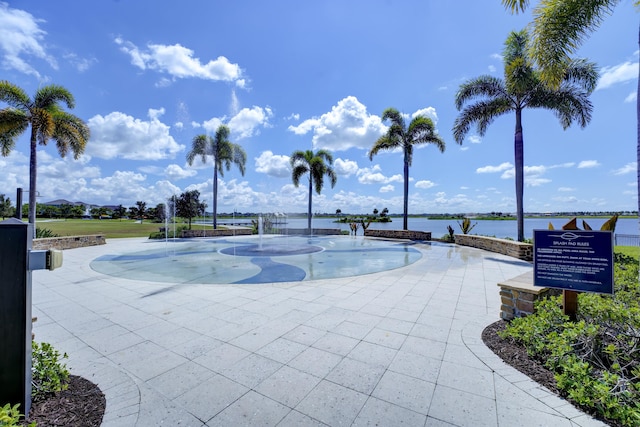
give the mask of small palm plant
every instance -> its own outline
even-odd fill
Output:
[[[458,220],[457,222],[460,227],[463,234],[469,234],[473,228],[477,225],[477,222],[472,225],[470,219],[465,217],[462,221],[462,223],[461,224]]]

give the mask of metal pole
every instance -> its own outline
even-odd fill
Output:
[[[20,220],[22,220],[22,195],[23,191],[22,188],[17,188],[16,201],[16,211],[14,217]]]

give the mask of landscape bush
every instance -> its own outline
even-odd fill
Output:
[[[19,409],[19,403],[12,406],[9,404],[7,404],[0,408],[0,427],[15,427],[24,426],[21,422],[23,415]],[[33,423],[28,424],[27,427],[36,427],[36,422],[31,422]]]
[[[167,237],[166,233],[168,230],[168,237],[172,238],[174,237],[174,233],[173,229],[167,229],[163,227],[163,231],[159,231],[150,233],[149,238],[150,239],[164,239]],[[182,231],[188,229],[188,225],[184,225],[180,226],[175,227],[175,237],[180,237]]]
[[[614,258],[614,296],[589,293],[579,293],[577,318],[574,323],[562,312],[561,297],[551,297],[538,301],[534,315],[514,319],[500,335],[504,338],[510,338],[525,346],[530,356],[541,362],[554,372],[558,388],[564,396],[586,409],[608,419],[616,421],[625,426],[640,426],[640,285],[638,279],[638,259],[617,253]]]
[[[68,357],[66,353],[62,355],[48,343],[39,343],[32,341],[32,390],[31,397],[35,402],[56,393],[67,389],[69,381],[69,373],[66,367],[60,360]],[[20,404],[12,405],[8,403],[0,407],[0,427],[19,427],[26,426],[22,421],[24,416],[19,410]],[[26,425],[27,427],[35,427],[37,423],[33,422]]]
[[[49,238],[58,237],[60,236],[49,229],[45,228],[36,227],[35,238]]]
[[[61,360],[68,357],[66,353],[62,355],[50,344],[44,342],[40,344],[34,341],[32,345],[32,399],[37,400],[45,397],[68,388],[69,376],[69,372]]]

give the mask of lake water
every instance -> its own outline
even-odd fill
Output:
[[[492,236],[500,238],[517,238],[517,224],[515,220],[496,221],[492,220],[472,220],[472,224],[478,223],[469,234]],[[408,226],[409,230],[430,231],[433,237],[439,238],[448,233],[446,226],[450,225],[457,233],[461,233],[460,227],[455,220],[433,220],[425,218],[410,218],[408,220]],[[547,229],[550,221],[556,229],[560,229],[571,218],[561,218],[549,217],[547,218],[524,218],[525,238],[531,238],[535,229]],[[624,234],[639,235],[639,230],[638,218],[622,218],[617,221],[615,234]],[[349,224],[335,222],[334,218],[314,218],[311,225],[315,228],[338,228],[349,231]],[[397,230],[402,229],[402,218],[392,218],[392,223],[371,223],[369,229],[386,229]],[[581,229],[583,219],[595,230],[599,230],[607,218],[578,217],[578,222]],[[287,218],[287,224],[288,228],[307,228],[307,218]]]

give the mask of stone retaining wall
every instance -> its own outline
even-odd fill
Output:
[[[418,240],[422,240],[431,241],[431,232],[416,231],[408,230],[390,230],[368,229],[364,230],[364,235],[368,237],[375,237],[388,238],[399,239]]]
[[[460,245],[473,247],[490,251],[506,255],[526,261],[533,261],[533,245],[525,243],[509,240],[476,235],[462,234],[455,234],[455,243]]]
[[[239,235],[251,235],[253,231],[249,228],[238,228],[236,229],[202,229],[182,230],[180,234],[181,238],[208,237],[232,236]]]
[[[297,229],[287,228],[285,229],[273,229],[274,233],[278,234],[291,235],[309,235],[309,229],[305,228]],[[339,235],[343,232],[339,229],[321,229],[313,228],[311,234],[314,235]]]
[[[60,250],[91,246],[102,245],[107,244],[104,235],[86,235],[82,236],[70,236],[47,238],[33,239],[32,249],[37,250],[56,249]]]

